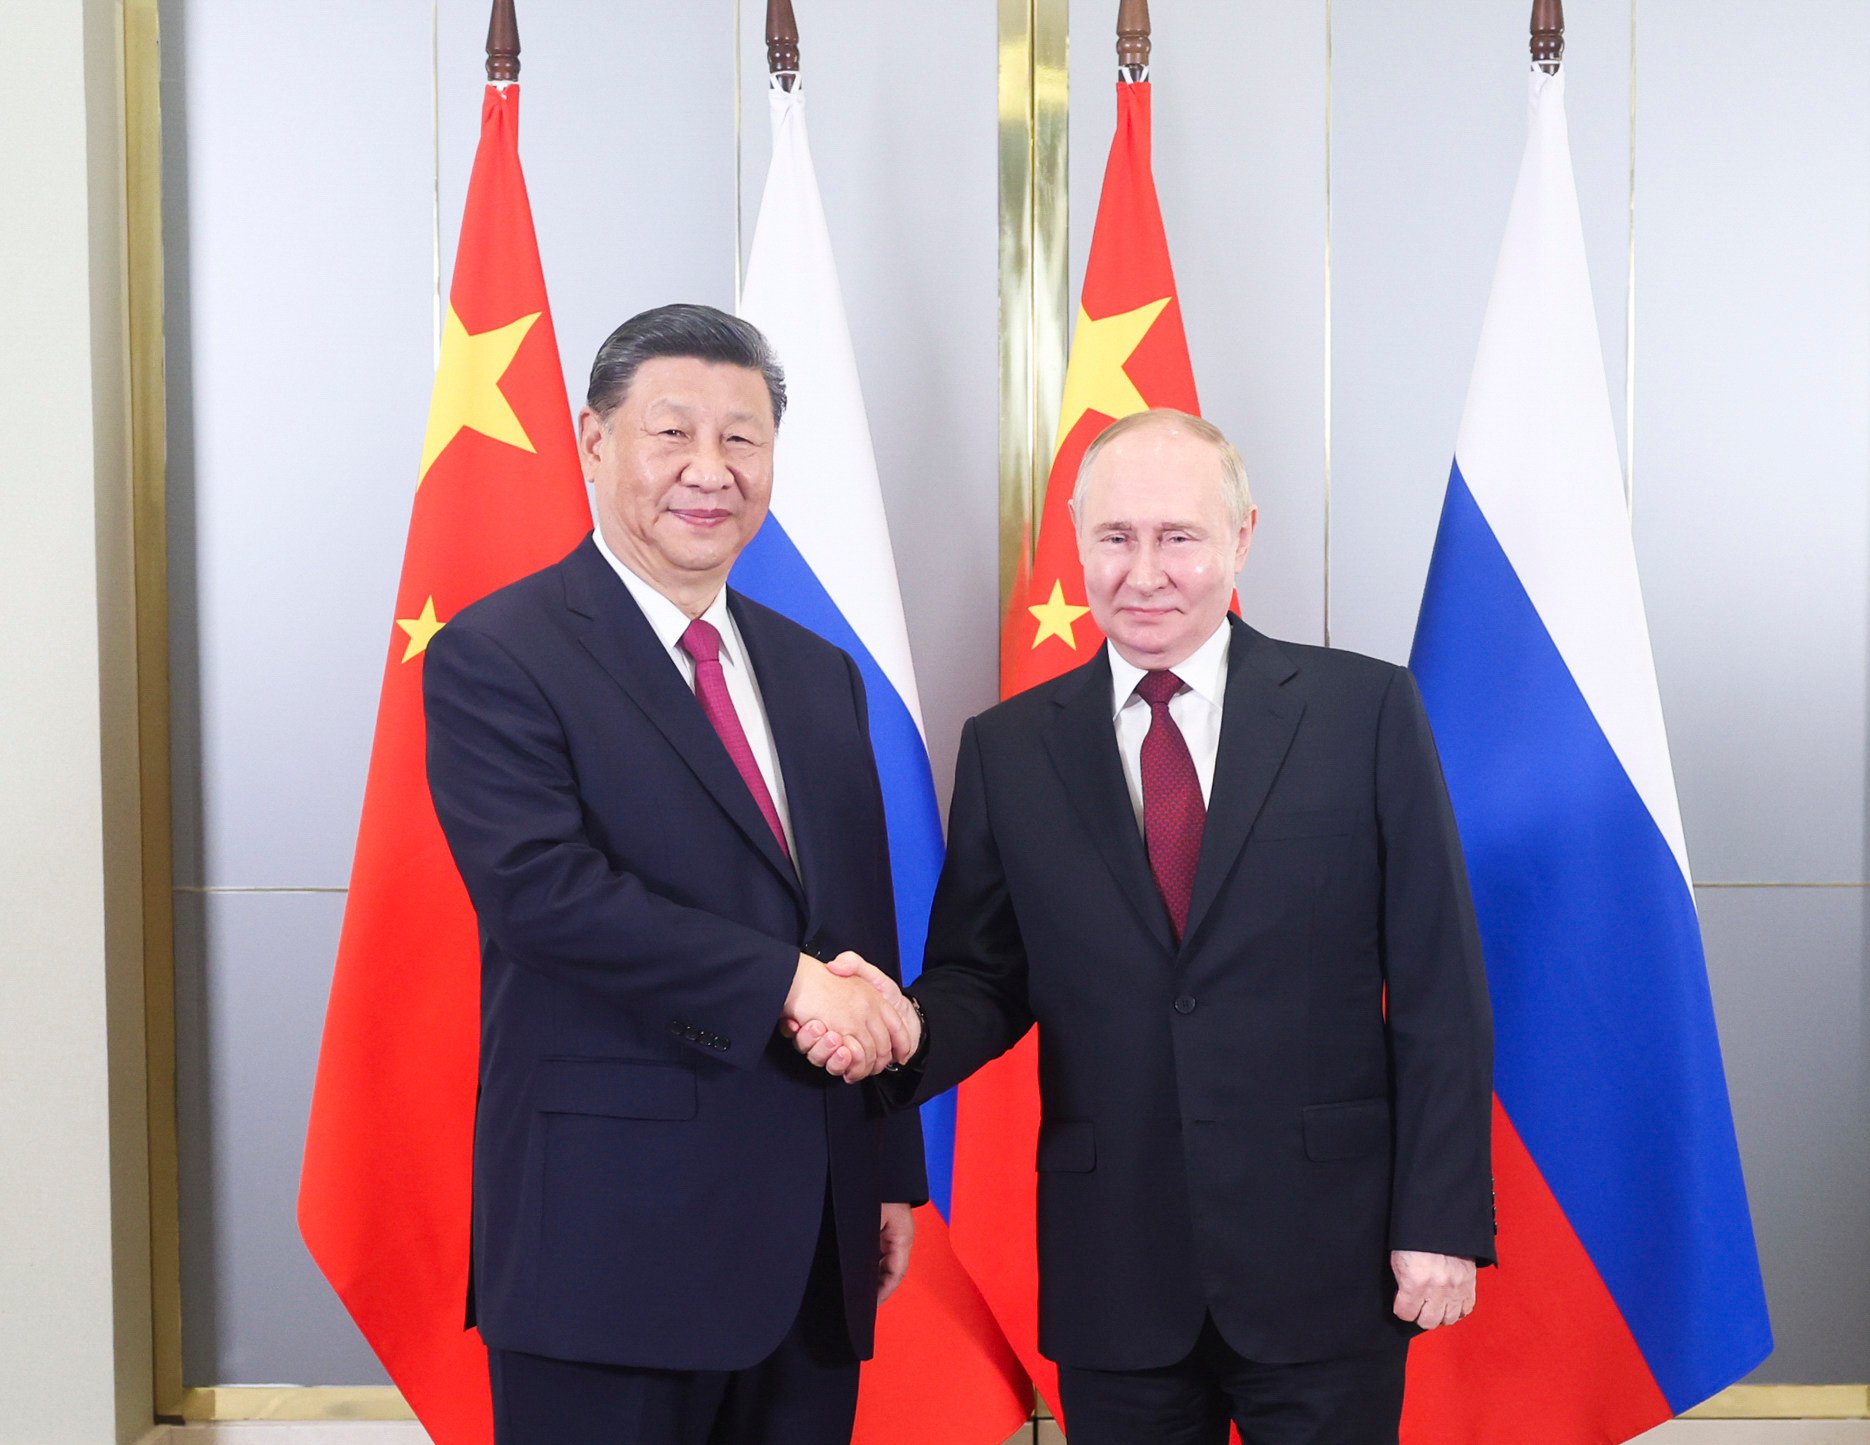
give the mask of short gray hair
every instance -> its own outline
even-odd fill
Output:
[[[599,347],[591,371],[587,395],[588,407],[606,421],[623,400],[641,365],[658,358],[691,358],[709,363],[739,366],[760,372],[767,388],[776,428],[788,404],[784,373],[766,336],[749,322],[709,306],[692,303],[673,303],[641,312],[616,328]]]
[[[1210,445],[1217,454],[1223,498],[1231,526],[1237,532],[1254,506],[1245,465],[1238,451],[1221,430],[1211,422],[1191,413],[1164,407],[1137,412],[1111,423],[1089,445],[1080,463],[1078,477],[1082,481],[1103,449],[1121,436],[1154,425],[1175,427]],[[1077,497],[1075,493],[1071,503],[1075,521],[1077,514]]]

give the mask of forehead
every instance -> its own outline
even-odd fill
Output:
[[[1172,515],[1184,519],[1211,509],[1224,510],[1221,458],[1210,444],[1177,426],[1165,423],[1137,428],[1120,436],[1099,452],[1078,488],[1080,515],[1086,524]]]
[[[631,380],[621,404],[646,409],[658,406],[711,411],[726,415],[746,415],[771,422],[771,398],[763,374],[756,368],[713,362],[694,357],[654,357],[642,363]]]

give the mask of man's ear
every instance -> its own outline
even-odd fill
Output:
[[[577,450],[586,481],[593,480],[601,455],[601,448],[608,431],[607,423],[589,406],[581,407],[576,420]]]
[[[1237,576],[1243,569],[1250,549],[1254,532],[1257,526],[1258,508],[1250,507],[1237,537],[1234,571]]]

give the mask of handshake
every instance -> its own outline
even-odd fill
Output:
[[[802,953],[785,1003],[780,1026],[810,1063],[851,1084],[893,1065],[907,1062],[921,1045],[921,1017],[893,979],[854,953],[844,952],[827,964]]]

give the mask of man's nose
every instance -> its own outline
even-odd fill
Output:
[[[1147,543],[1139,547],[1132,562],[1127,580],[1134,589],[1145,592],[1154,592],[1168,581],[1161,563],[1159,548]]]
[[[731,485],[732,477],[724,448],[718,439],[703,437],[696,440],[683,471],[682,478],[687,484],[710,489],[718,489]]]

